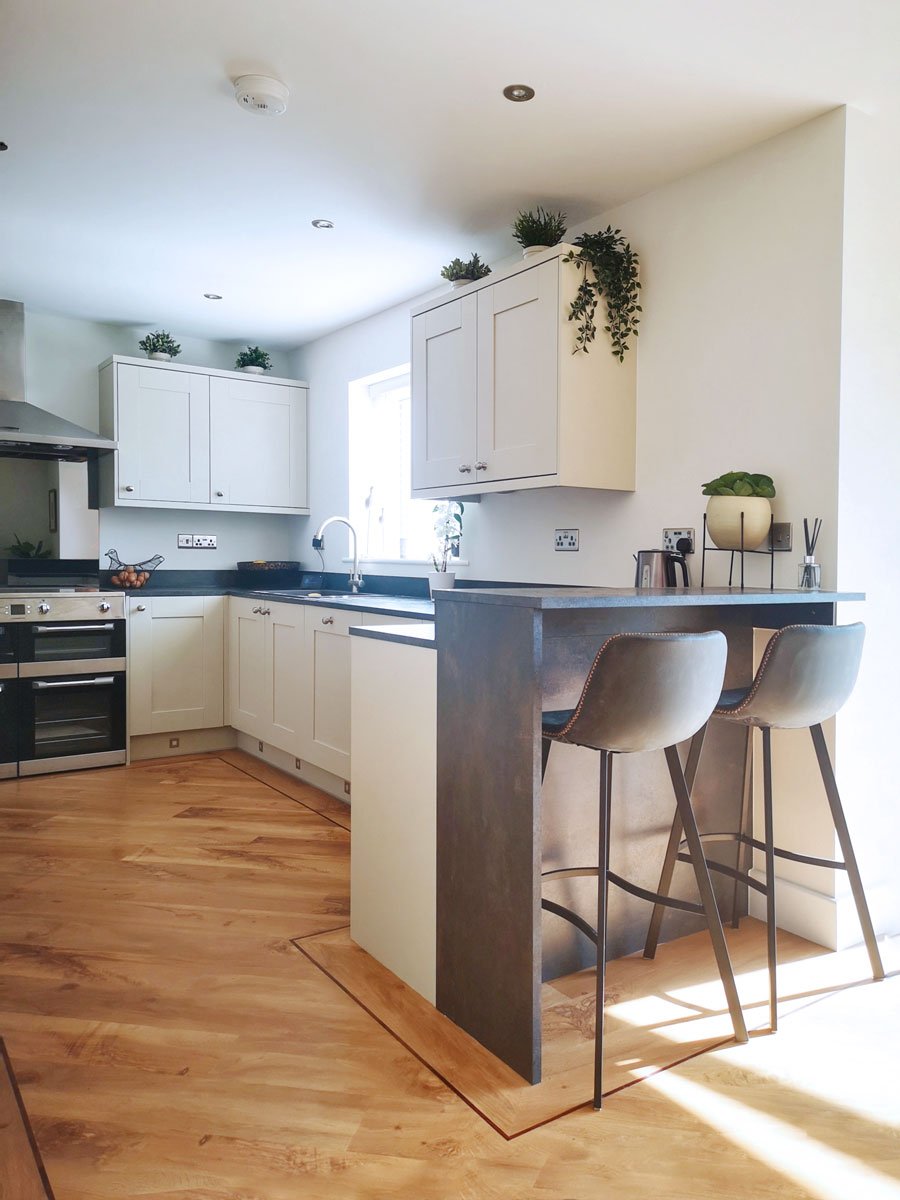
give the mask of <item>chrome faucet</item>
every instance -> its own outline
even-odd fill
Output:
[[[363,580],[359,572],[359,566],[357,542],[357,535],[355,529],[348,519],[340,516],[334,516],[325,520],[319,527],[312,539],[312,546],[320,552],[324,547],[324,532],[328,526],[334,523],[342,523],[349,529],[352,536],[353,552],[353,558],[352,571],[349,578],[352,593],[357,593],[363,584]]]

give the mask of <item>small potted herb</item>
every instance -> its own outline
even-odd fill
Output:
[[[181,347],[168,332],[160,330],[149,333],[138,343],[140,349],[144,350],[150,359],[168,361],[180,354]]]
[[[452,558],[458,557],[462,528],[464,506],[462,502],[450,500],[437,503],[433,509],[435,519],[434,528],[436,539],[436,549],[432,556],[434,571],[428,574],[430,594],[437,589],[453,588],[456,574],[448,569]]]
[[[729,471],[703,485],[702,494],[709,497],[706,513],[706,527],[712,541],[721,550],[755,550],[764,542],[770,530],[772,517],[771,498],[777,495],[772,478],[764,474],[755,474],[744,471]]]
[[[638,256],[621,235],[621,231],[608,226],[605,231],[581,235],[574,240],[575,250],[564,258],[563,262],[574,262],[582,270],[582,278],[571,306],[568,319],[578,322],[574,354],[580,351],[587,353],[596,335],[595,312],[601,297],[606,301],[607,323],[603,328],[610,335],[613,355],[623,361],[630,337],[637,336],[638,315],[642,310],[639,302]]]
[[[562,212],[552,213],[539,206],[534,211],[519,211],[512,228],[514,238],[523,247],[523,257],[527,258],[560,243],[566,231],[566,214]]]
[[[441,276],[449,281],[453,287],[459,287],[485,277],[491,273],[491,268],[481,261],[478,253],[474,253],[468,261],[464,262],[460,258],[455,258],[441,270]]]
[[[249,346],[238,354],[236,361],[236,368],[248,373],[260,374],[272,369],[271,359],[268,353],[257,346],[253,347]]]

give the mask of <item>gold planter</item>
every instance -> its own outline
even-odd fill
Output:
[[[715,546],[724,550],[741,550],[741,513],[743,513],[743,550],[755,550],[765,542],[770,529],[772,515],[770,499],[763,497],[711,496],[708,500],[706,512],[708,534]]]

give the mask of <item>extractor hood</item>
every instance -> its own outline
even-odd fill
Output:
[[[26,402],[25,397],[25,362],[24,307],[21,303],[0,299],[0,457],[9,457],[63,461],[95,461],[99,454],[116,450],[117,443]]]

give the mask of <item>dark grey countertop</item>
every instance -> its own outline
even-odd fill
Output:
[[[108,589],[112,591],[124,591],[125,595],[151,599],[158,597],[230,595],[240,597],[266,600],[272,603],[290,603],[413,618],[425,621],[433,621],[434,607],[431,600],[406,596],[393,596],[374,593],[361,593],[355,596],[342,593],[334,596],[322,591],[320,599],[311,599],[303,589],[244,589],[227,586],[208,585],[177,587],[155,587],[151,585],[141,589]]]
[[[435,649],[435,628],[433,622],[416,626],[398,626],[394,625],[380,626],[355,626],[350,629],[351,636],[367,638],[431,649]]]
[[[756,588],[730,588],[726,587],[638,589],[634,588],[526,588],[452,590],[437,592],[436,603],[476,603],[534,608],[544,610],[639,607],[722,606],[785,604],[827,604],[865,600],[865,593]]]

